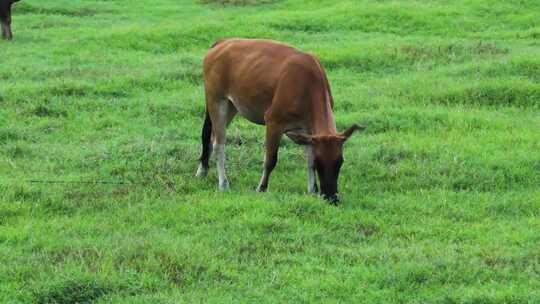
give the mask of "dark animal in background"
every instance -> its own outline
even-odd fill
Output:
[[[217,41],[204,58],[204,80],[206,100],[206,115],[202,133],[202,154],[197,172],[198,177],[207,175],[209,157],[213,149],[217,154],[217,165],[220,190],[228,188],[228,180],[225,173],[225,155],[224,151],[227,125],[237,113],[255,124],[266,125],[266,150],[262,177],[257,188],[259,192],[266,191],[270,175],[277,162],[279,143],[284,134],[297,143],[305,146],[308,169],[308,192],[318,192],[316,173],[319,178],[321,195],[332,203],[338,203],[338,179],[343,160],[343,144],[356,131],[363,128],[355,124],[343,132],[338,133],[333,115],[333,99],[325,71],[316,57],[275,41],[259,39],[228,39]],[[213,136],[213,147],[210,141]]]
[[[12,38],[11,23],[11,7],[13,3],[20,1],[21,0],[0,0],[0,24],[2,32],[2,38],[6,39],[7,40],[11,40]]]

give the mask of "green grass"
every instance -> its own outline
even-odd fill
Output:
[[[13,10],[13,42],[0,42],[0,303],[193,303],[284,303],[540,303],[540,2],[535,0],[323,1],[290,0],[276,1],[157,1],[23,0]],[[214,40],[225,37],[260,37],[281,40],[319,56],[328,73],[336,103],[335,114],[339,130],[358,122],[368,129],[347,142],[341,180],[342,206],[333,207],[306,192],[306,171],[302,148],[285,139],[266,195],[253,192],[261,172],[264,129],[237,118],[228,131],[227,164],[232,190],[219,194],[214,164],[207,179],[194,179],[204,110],[201,59]],[[71,181],[115,181],[127,184],[40,184],[30,180]]]

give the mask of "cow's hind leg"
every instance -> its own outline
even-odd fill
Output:
[[[12,38],[11,23],[11,7],[12,6],[8,5],[5,12],[3,12],[3,16],[1,17],[0,18],[0,25],[2,29],[2,37],[7,40],[11,40]]]
[[[2,38],[8,40],[8,27],[7,23],[3,20],[0,20],[0,25],[2,33]]]
[[[8,18],[6,30],[6,38],[7,40],[11,40],[13,36],[11,28],[11,16],[8,16]]]
[[[212,151],[211,134],[212,136],[212,123],[208,111],[206,111],[201,137],[202,145],[202,151],[199,164],[197,171],[196,176],[203,177],[207,175],[209,166],[209,161]]]
[[[209,114],[211,119],[212,131],[214,138],[213,149],[216,154],[217,160],[217,167],[219,182],[219,189],[222,190],[229,188],[229,182],[225,170],[225,154],[226,132],[227,126],[237,112],[237,111],[229,100],[225,99],[219,99],[209,110]]]
[[[283,134],[281,130],[274,128],[270,125],[267,125],[266,131],[265,156],[263,168],[263,172],[257,189],[258,192],[265,192],[268,187],[269,178],[272,171],[275,167],[277,162],[279,145],[282,135]]]

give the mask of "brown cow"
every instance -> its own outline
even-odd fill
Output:
[[[226,127],[237,113],[255,124],[266,125],[266,149],[263,172],[257,191],[261,192],[266,191],[270,174],[276,164],[280,139],[284,133],[298,144],[305,145],[308,162],[308,192],[318,192],[315,175],[317,171],[323,197],[333,203],[338,203],[338,177],[343,160],[342,149],[344,142],[356,131],[363,128],[355,124],[342,133],[337,132],[332,110],[333,102],[329,84],[324,70],[316,57],[275,41],[258,39],[227,39],[217,41],[204,57],[204,78],[206,101],[206,115],[202,133],[202,151],[197,176],[206,176],[209,165],[209,159],[212,149],[217,152],[217,166],[219,177],[219,188],[224,191],[229,185],[225,172],[225,157],[224,150],[226,135]],[[210,144],[213,136],[213,148]]]
[[[7,40],[11,40],[12,38],[11,23],[11,7],[13,3],[20,1],[21,0],[0,0],[0,24],[2,32],[2,37]]]

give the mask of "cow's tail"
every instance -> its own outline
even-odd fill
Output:
[[[211,136],[212,132],[212,125],[210,117],[208,111],[206,111],[205,116],[201,137],[202,145],[202,151],[201,156],[199,160],[199,166],[196,175],[199,176],[206,176],[208,171],[209,165],[209,159],[212,152]]]

